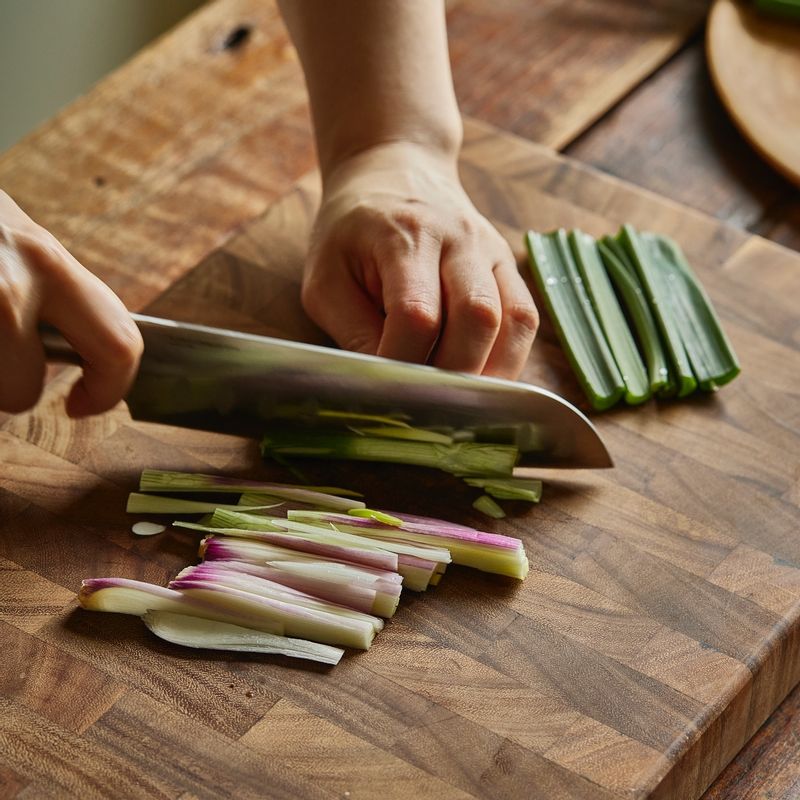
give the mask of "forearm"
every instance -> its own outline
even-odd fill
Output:
[[[313,114],[320,166],[324,180],[346,158],[382,144],[401,141],[420,145],[447,158],[455,158],[461,143],[461,122],[453,90],[447,49],[444,4],[438,0],[280,0],[281,10],[303,64]]]

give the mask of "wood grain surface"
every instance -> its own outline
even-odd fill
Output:
[[[116,574],[162,582],[192,558],[193,541],[183,532],[142,540],[131,535],[123,501],[143,465],[278,476],[277,470],[260,464],[253,444],[223,436],[131,423],[122,407],[100,421],[71,422],[53,413],[73,375],[66,370],[51,383],[41,409],[6,421],[0,432],[6,466],[0,478],[0,552],[4,573],[0,636],[21,655],[5,667],[1,740],[15,743],[0,750],[6,784],[91,796],[231,796],[257,796],[268,785],[272,796],[613,798],[618,797],[689,798],[699,795],[800,678],[800,561],[796,374],[800,366],[793,299],[800,288],[799,256],[475,122],[469,125],[461,172],[469,191],[521,255],[521,230],[574,224],[599,234],[626,220],[679,238],[709,289],[743,363],[743,375],[717,396],[596,416],[618,465],[611,473],[547,473],[543,504],[490,526],[524,538],[533,571],[521,586],[460,568],[426,595],[404,597],[400,611],[369,652],[349,655],[336,669],[298,667],[282,660],[189,653],[151,638],[137,620],[75,610],[73,594],[84,576]],[[299,312],[296,287],[318,187],[312,174],[147,309],[152,312],[318,341],[322,337]],[[309,466],[313,478],[355,484],[386,506],[478,523],[458,482],[409,469]],[[525,374],[581,404],[580,392],[546,325]],[[749,280],[756,264],[762,281]]]
[[[143,306],[245,222],[260,214],[313,160],[303,90],[294,55],[272,4],[261,0],[216,0],[8,152],[0,155],[0,184],[118,291],[132,309]],[[521,133],[565,145],[584,130],[572,154],[638,183],[800,250],[800,194],[785,192],[736,138],[709,87],[696,34],[706,4],[637,3],[630,0],[568,4],[504,0],[490,4],[448,0],[448,21],[456,84],[462,105],[472,114]],[[34,417],[11,421],[0,413],[15,438],[0,441],[1,462],[11,441],[31,438],[39,447],[26,451],[38,483],[67,488],[50,497],[34,496],[52,515],[26,513],[35,530],[68,532],[91,514],[69,494],[92,498],[98,471],[110,479],[96,491],[124,493],[138,439],[109,415],[102,424],[111,444],[94,455],[95,430],[67,422],[46,404],[58,401],[58,383]],[[709,798],[796,797],[800,748],[800,690],[796,690],[709,792]],[[73,592],[2,561],[0,618],[34,629],[52,617]],[[146,442],[160,461],[244,471],[249,461],[228,447],[164,429]],[[0,796],[50,797],[41,781],[31,787],[28,773],[3,766],[0,760]],[[89,565],[58,550],[73,580],[84,576]],[[29,506],[8,496],[0,516]],[[587,120],[570,113],[579,93]],[[597,25],[583,25],[578,10],[591,14]],[[177,562],[156,553],[153,557],[170,569]],[[539,68],[540,47],[548,51],[546,69]],[[124,527],[118,541],[133,548]],[[106,518],[119,525],[118,508]],[[89,464],[89,477],[73,464]],[[761,280],[760,262],[750,266]],[[614,109],[592,126],[605,109]]]

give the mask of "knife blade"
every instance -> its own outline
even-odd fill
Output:
[[[133,419],[260,438],[274,423],[319,423],[320,411],[396,418],[415,427],[445,429],[482,441],[518,445],[521,466],[603,468],[614,464],[596,429],[584,414],[563,398],[543,388],[524,383],[476,376],[314,345],[134,314],[144,340],[144,352],[136,379],[126,399]],[[56,331],[41,330],[48,359],[80,363],[80,359]]]

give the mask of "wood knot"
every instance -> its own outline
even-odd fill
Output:
[[[224,39],[222,43],[221,49],[226,50],[237,50],[246,44],[252,32],[252,26],[247,24],[240,24],[233,28]]]

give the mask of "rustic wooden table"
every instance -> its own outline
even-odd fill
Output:
[[[264,0],[216,0],[0,157],[0,185],[55,234],[87,265],[108,281],[133,310],[152,303],[245,224],[258,217],[300,177],[314,167],[309,124],[300,68],[272,3]],[[591,0],[577,6],[556,2],[454,0],[447,5],[455,85],[463,112],[750,232],[800,250],[800,193],[758,160],[735,131],[712,91],[704,63],[702,35],[707,4],[693,0],[651,3]],[[706,800],[768,796],[783,800],[800,795],[800,690],[795,690],[707,791]],[[39,796],[20,767],[4,767],[0,759],[0,796]],[[110,705],[117,686],[97,687]]]

